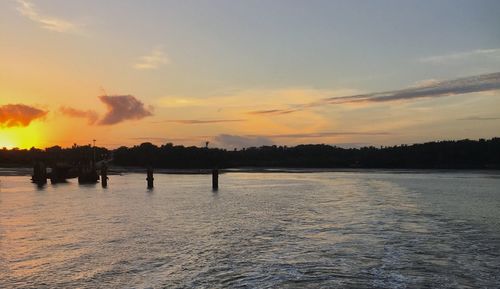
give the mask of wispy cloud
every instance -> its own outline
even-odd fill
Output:
[[[261,115],[280,115],[289,114],[298,111],[298,109],[273,109],[269,110],[259,110],[247,112],[250,114]]]
[[[81,118],[87,119],[89,125],[90,124],[95,124],[99,117],[98,113],[92,110],[81,110],[69,107],[63,107],[65,106],[61,107],[60,107],[59,111],[63,114],[70,117]]]
[[[423,85],[406,89],[357,95],[351,96],[327,98],[322,103],[335,104],[361,102],[382,102],[402,100],[408,100],[422,98],[428,98],[448,96],[477,92],[496,90],[500,89],[500,72],[495,73],[486,74],[443,81],[435,81],[426,85]]]
[[[161,121],[161,123],[167,122],[168,123],[187,124],[187,125],[206,124],[226,123],[237,122],[242,122],[246,120],[244,119],[222,119],[206,120],[202,120],[192,119],[186,120],[180,119],[178,120],[169,120]]]
[[[467,59],[477,57],[483,57],[496,58],[500,61],[500,48],[495,48],[491,49],[478,49],[470,51],[462,52],[458,52],[447,54],[420,58],[418,62],[427,63],[440,64],[449,61],[453,61]]]
[[[17,0],[18,5],[17,9],[20,13],[22,15],[26,17],[32,21],[39,24],[42,28],[57,32],[75,32],[78,26],[74,23],[70,21],[52,16],[44,15],[38,11],[36,6],[31,2],[27,0]]]
[[[356,103],[372,103],[398,101],[402,101],[425,98],[432,98],[457,95],[469,93],[491,91],[500,89],[500,72],[485,74],[443,81],[433,81],[420,84],[420,85],[404,89],[346,96],[325,98],[317,101],[294,106],[290,108],[276,109],[265,111],[250,111],[251,114],[278,114],[289,113],[307,109],[313,107],[328,105],[334,105]]]
[[[139,58],[138,62],[134,64],[134,68],[141,70],[143,70],[158,69],[160,66],[165,65],[169,63],[169,59],[162,47],[156,47],[147,55],[145,55]]]
[[[47,115],[48,111],[47,111],[30,106],[22,104],[8,104],[6,105],[0,106],[0,127],[25,127],[29,125],[33,121],[37,119],[41,119]]]
[[[148,116],[152,116],[152,108],[146,108],[143,103],[132,95],[113,95],[111,96],[106,95],[102,96],[99,96],[99,99],[106,105],[107,111],[102,119],[97,123],[103,125],[110,125],[119,123],[126,120],[138,120]]]
[[[471,117],[460,118],[457,120],[466,121],[487,121],[496,120],[500,120],[500,117],[491,117],[473,116],[469,116]]]

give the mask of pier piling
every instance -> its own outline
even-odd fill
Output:
[[[43,162],[36,162],[34,165],[33,169],[32,182],[37,184],[38,185],[43,185],[47,183],[47,170]]]
[[[153,170],[150,166],[147,170],[147,179],[146,177],[147,183],[147,187],[148,189],[152,189],[154,187],[154,183]]]
[[[212,188],[214,191],[218,190],[218,186],[219,170],[216,168],[215,167],[212,171]]]
[[[107,166],[106,164],[102,164],[101,169],[101,184],[103,188],[106,188],[107,186],[107,182],[108,178],[107,173]]]

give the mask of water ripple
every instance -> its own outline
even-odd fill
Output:
[[[111,177],[108,189],[104,190],[97,186],[79,186],[74,183],[46,187],[41,191],[30,185],[25,177],[3,177],[0,195],[0,288],[286,288],[499,288],[500,279],[497,273],[500,264],[500,217],[498,212],[500,179],[480,174],[396,174],[371,172],[367,173],[324,173],[286,174],[232,173],[221,176],[219,193],[212,193],[205,175],[155,175],[157,186],[154,192],[145,191],[144,176],[135,174]]]

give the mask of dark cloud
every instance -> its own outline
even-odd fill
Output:
[[[16,127],[18,126],[23,127],[27,126],[34,120],[39,119],[45,117],[48,112],[34,107],[21,104],[9,104],[0,106],[0,127]]]
[[[266,137],[260,136],[243,136],[224,134],[220,134],[212,139],[221,146],[228,148],[238,148],[255,147],[259,147],[265,145],[274,145],[273,141]]]
[[[285,109],[276,109],[248,112],[251,114],[266,114],[270,115],[285,114],[291,113],[313,107],[322,106],[330,104],[344,104],[370,102],[381,102],[400,101],[424,98],[432,98],[457,95],[469,93],[491,91],[500,89],[500,72],[485,74],[443,81],[437,81],[429,84],[405,89],[371,93],[339,97],[332,97],[313,102],[300,105],[295,105],[293,109],[289,108]]]
[[[474,116],[470,116],[472,117],[467,117],[458,119],[458,120],[467,121],[485,121],[496,120],[500,120],[500,117],[488,117]]]
[[[119,123],[126,120],[137,120],[152,115],[151,109],[145,108],[143,103],[133,96],[131,95],[117,95],[111,96],[106,95],[98,97],[107,107],[107,111],[102,119],[97,123],[103,125],[111,125]]]
[[[60,107],[59,111],[63,114],[70,117],[81,118],[86,118],[89,124],[93,124],[97,121],[99,117],[98,113],[92,110],[81,110],[69,107]]]
[[[448,96],[470,93],[496,90],[500,89],[500,72],[495,73],[486,74],[462,78],[451,80],[436,82],[426,85],[399,90],[372,93],[341,97],[335,97],[324,99],[318,103],[314,103],[311,105],[320,105],[325,103],[332,104],[336,104],[362,102],[383,102],[401,100],[407,100],[421,98],[430,98]]]
[[[201,120],[191,119],[189,120],[167,120],[162,122],[166,122],[182,124],[208,124],[221,123],[238,122],[242,122],[246,120],[242,119],[226,119],[206,120]]]

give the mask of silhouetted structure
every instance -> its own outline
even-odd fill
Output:
[[[96,169],[95,165],[96,164],[92,161],[88,162],[82,162],[78,168],[79,170],[78,180],[79,184],[94,184],[98,182],[99,178],[99,176]]]
[[[153,170],[151,167],[148,167],[147,172],[147,179],[146,177],[147,183],[147,187],[148,189],[152,189],[154,187],[154,183]]]
[[[106,164],[104,162],[101,166],[101,172],[100,170],[101,178],[101,184],[103,188],[107,187],[107,179],[108,181],[107,171],[108,169]]]
[[[99,176],[95,170],[89,170],[85,169],[81,171],[79,176],[78,177],[78,183],[81,184],[94,184],[98,182],[99,178]]]
[[[66,164],[60,163],[56,163],[58,164],[53,165],[49,174],[49,177],[52,184],[61,183],[66,182],[68,178],[75,177],[75,176],[72,172],[72,166]]]
[[[32,182],[37,184],[38,185],[43,185],[47,183],[47,171],[45,166],[43,162],[35,162],[33,169]]]
[[[212,189],[214,190],[218,190],[219,184],[218,186],[219,170],[216,168],[215,167],[212,171]]]

